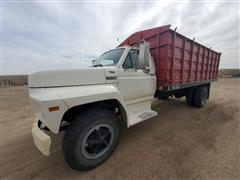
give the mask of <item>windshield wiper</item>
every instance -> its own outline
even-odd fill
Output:
[[[103,65],[101,64],[97,64],[92,67],[103,67]]]

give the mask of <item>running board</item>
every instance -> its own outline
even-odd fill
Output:
[[[146,111],[141,113],[130,116],[129,121],[129,127],[134,125],[138,123],[148,119],[157,115],[158,115],[158,113],[154,111],[150,110],[151,111]]]
[[[151,118],[157,115],[158,113],[152,110],[151,109],[151,101],[145,101],[147,102],[136,103],[138,104],[130,105],[128,108],[128,127],[132,126],[147,119]]]

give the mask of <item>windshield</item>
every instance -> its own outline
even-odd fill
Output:
[[[95,67],[96,66],[100,65],[103,66],[115,66],[118,62],[124,51],[124,48],[118,48],[120,49],[115,49],[107,52],[103,54],[97,59]]]

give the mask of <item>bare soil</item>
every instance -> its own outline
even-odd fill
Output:
[[[194,108],[189,106],[185,103],[185,98],[178,99],[172,98],[166,101],[162,101],[158,100],[153,102],[153,107],[160,115],[130,128],[123,130],[121,139],[118,147],[114,153],[105,163],[93,170],[86,172],[77,172],[68,167],[64,161],[62,154],[62,144],[63,132],[58,135],[51,135],[53,142],[50,156],[46,157],[37,150],[32,141],[31,130],[34,118],[31,111],[31,107],[26,86],[1,88],[0,100],[1,104],[0,118],[1,132],[1,143],[0,148],[1,152],[0,167],[0,171],[1,179],[113,179],[240,179],[240,79],[222,79],[212,85],[210,98],[205,107],[201,109]]]

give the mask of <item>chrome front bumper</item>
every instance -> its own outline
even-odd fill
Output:
[[[48,135],[38,127],[38,119],[35,119],[34,122],[33,126],[32,131],[33,140],[35,145],[39,150],[39,151],[43,153],[44,155],[49,156],[50,152],[51,139],[49,135]]]

